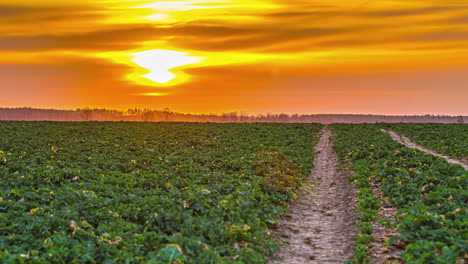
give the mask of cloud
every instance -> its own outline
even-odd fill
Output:
[[[410,39],[418,41],[426,42],[437,41],[468,41],[468,29],[464,30],[452,30],[448,29],[450,30],[439,31],[429,32],[421,34],[416,34],[409,38]]]
[[[430,14],[445,13],[452,11],[465,11],[468,5],[463,5],[459,6],[432,6],[419,8],[388,10],[377,11],[369,12],[364,13],[369,16],[374,16],[379,18],[390,17],[395,17],[414,16],[425,15]]]
[[[424,91],[406,86],[402,89],[391,87],[390,83],[397,83],[391,78],[398,72],[448,66],[467,67],[468,55],[468,26],[464,22],[468,17],[467,5],[464,1],[418,0],[367,1],[293,0],[237,0],[228,8],[213,8],[203,0],[197,5],[178,10],[136,8],[149,1],[76,0],[71,2],[54,0],[12,1],[0,0],[0,64],[0,89],[5,99],[17,102],[47,102],[52,97],[66,105],[167,105],[176,109],[198,111],[220,110],[224,107],[231,109],[238,105],[253,107],[253,101],[263,105],[286,107],[288,103],[304,106],[309,102],[318,105],[336,105],[351,97],[357,99],[348,105],[356,105],[362,97],[380,99],[384,97],[413,98],[417,96],[428,96]],[[166,50],[186,53],[190,56],[204,57],[202,62],[175,70],[191,76],[188,80],[169,87],[154,87],[129,82],[127,77],[137,66],[129,60],[114,59],[145,50]],[[347,83],[333,80],[321,81],[320,78],[343,78],[343,72],[351,75],[388,73],[378,81],[367,81],[373,85],[363,84],[365,78],[351,78]],[[455,91],[462,81],[459,77],[449,90]],[[20,94],[31,94],[30,99],[24,99]],[[145,18],[150,15],[157,19],[152,21]],[[5,87],[15,87],[16,91],[12,89],[5,91]]]
[[[405,95],[418,95],[426,93],[422,91],[405,91],[385,90],[346,90],[344,91],[326,91],[326,93],[333,94],[355,95]]]
[[[65,50],[69,49],[78,50],[128,50],[137,47],[140,42],[148,39],[148,35],[162,35],[158,31],[150,27],[140,26],[117,29],[79,33],[74,33],[62,35],[19,36],[0,37],[0,50]]]
[[[424,38],[429,27],[436,25],[440,19],[430,23],[427,18],[436,17],[443,14],[445,20],[459,18],[461,12],[466,12],[465,5],[411,7],[407,9],[390,5],[377,5],[374,9],[371,2],[365,5],[335,6],[328,4],[310,4],[300,1],[293,1],[287,4],[282,2],[284,7],[262,12],[257,15],[246,13],[260,19],[243,23],[229,23],[232,16],[206,16],[181,23],[159,24],[144,23],[136,21],[122,25],[110,25],[102,26],[98,21],[112,16],[114,11],[107,10],[102,7],[22,7],[2,6],[0,13],[8,14],[9,20],[28,24],[27,18],[45,22],[49,20],[59,21],[65,18],[73,26],[90,20],[96,24],[95,29],[84,26],[83,31],[75,29],[70,32],[48,33],[28,35],[14,35],[4,34],[0,39],[0,50],[52,50],[56,49],[91,50],[130,50],[141,46],[143,42],[156,41],[165,41],[175,48],[186,50],[215,51],[230,51],[257,50],[261,52],[293,52],[319,49],[392,44],[401,44],[418,42],[427,43],[428,39]],[[451,33],[440,37],[441,40],[449,35],[459,39],[464,39],[464,35]],[[405,31],[400,30],[399,27],[405,27]],[[220,11],[213,9],[214,14]],[[385,17],[396,17],[390,20]],[[74,24],[69,21],[74,18]]]

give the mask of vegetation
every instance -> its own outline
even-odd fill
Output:
[[[459,123],[468,120],[468,116],[455,116],[425,115],[403,116],[375,115],[353,114],[316,114],[312,115],[286,114],[276,114],[268,113],[264,115],[251,115],[241,112],[233,112],[213,114],[195,114],[175,112],[166,107],[161,110],[145,109],[129,109],[125,111],[108,109],[98,109],[84,108],[73,110],[39,109],[31,108],[0,108],[0,120],[43,121],[123,121],[156,122],[207,122],[230,123],[248,123],[263,122],[286,123],[321,123],[325,124],[336,123],[374,123],[378,122],[391,123]]]
[[[440,153],[456,158],[468,161],[468,125],[464,124],[394,124],[390,125],[387,125],[387,127],[409,138],[416,143]]]
[[[265,150],[257,154],[254,168],[257,175],[263,178],[265,188],[269,191],[285,193],[290,192],[301,186],[301,179],[297,163],[282,152],[278,150]]]
[[[317,124],[236,124],[182,123],[99,123],[9,122],[1,121],[0,127],[0,263],[263,263],[278,249],[268,230],[277,225],[280,214],[287,210],[287,202],[295,197],[294,191],[309,174],[312,164],[312,149],[317,140],[315,136],[322,126]],[[412,125],[415,129],[403,124],[382,124],[364,125],[335,124],[331,126],[337,133],[335,149],[343,164],[351,167],[355,174],[351,178],[358,190],[358,211],[355,256],[349,263],[370,263],[367,245],[373,240],[373,222],[379,219],[378,211],[381,205],[373,190],[378,185],[392,206],[398,209],[397,217],[388,224],[398,229],[400,236],[388,239],[388,244],[400,239],[407,245],[403,258],[409,263],[460,263],[468,253],[467,232],[468,172],[439,158],[402,146],[380,131],[382,127],[394,129],[415,139],[426,140],[425,146],[435,148],[443,140],[450,146],[452,155],[465,155],[466,129],[463,125]],[[313,227],[315,233],[321,233],[320,227]],[[309,238],[303,244],[310,244]]]
[[[267,228],[277,223],[280,214],[287,209],[286,201],[294,197],[291,189],[281,187],[273,191],[265,185],[264,176],[256,176],[256,170],[268,171],[269,160],[282,160],[279,175],[307,177],[312,163],[313,138],[322,126],[315,124],[204,124],[164,123],[92,123],[0,122],[0,236],[0,263],[9,263],[242,263],[264,263],[277,247]]]
[[[373,231],[372,222],[377,219],[378,201],[370,188],[371,184],[378,184],[384,193],[389,199],[391,206],[398,208],[398,215],[394,222],[401,236],[390,240],[400,239],[406,242],[407,246],[403,257],[409,263],[461,263],[468,252],[468,245],[466,241],[467,219],[466,205],[468,201],[468,172],[458,165],[449,164],[445,160],[403,146],[393,141],[390,137],[379,131],[380,125],[356,125],[336,124],[332,126],[338,133],[335,149],[342,160],[351,162],[351,167],[355,174],[351,180],[356,181],[356,186],[359,190],[358,208],[360,212],[358,219],[358,232],[356,238],[355,257],[350,263],[369,263],[369,259],[366,245],[373,240],[372,235]]]

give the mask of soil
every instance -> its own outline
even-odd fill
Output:
[[[320,139],[314,150],[315,154],[314,165],[311,174],[304,187],[298,193],[299,198],[292,203],[290,213],[282,217],[279,229],[275,232],[275,236],[281,247],[278,253],[269,263],[274,264],[284,263],[291,264],[314,263],[342,263],[352,258],[353,254],[352,248],[356,230],[354,220],[356,215],[355,206],[355,191],[348,179],[349,174],[344,171],[337,171],[338,163],[338,158],[333,149],[333,144],[335,137],[334,133],[329,127],[325,127],[320,134]]]
[[[401,144],[405,145],[407,147],[417,149],[424,152],[446,159],[449,163],[461,165],[465,170],[468,170],[468,163],[463,161],[452,158],[438,153],[432,150],[427,149],[413,142],[408,138],[404,136],[402,136],[393,131],[388,131],[384,129],[381,129],[381,131],[387,134],[393,139]]]
[[[378,183],[375,183],[370,186],[375,196],[379,199],[380,208],[378,210],[379,217],[372,223],[374,230],[372,234],[375,240],[368,244],[367,248],[371,259],[371,263],[377,264],[394,263],[405,263],[401,257],[401,255],[405,250],[406,246],[403,241],[399,240],[390,245],[388,242],[391,237],[396,237],[400,236],[395,227],[388,227],[381,223],[382,220],[387,220],[393,222],[396,216],[398,210],[396,208],[389,206],[389,201],[384,195]]]

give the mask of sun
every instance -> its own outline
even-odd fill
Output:
[[[193,64],[199,63],[204,59],[200,57],[189,56],[188,53],[169,50],[146,50],[148,51],[137,52],[129,55],[133,58],[130,60],[140,68],[130,75],[129,78],[141,84],[172,85],[176,82],[178,83],[183,81],[189,77],[179,70],[181,67]]]

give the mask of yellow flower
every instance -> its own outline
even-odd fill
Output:
[[[401,185],[402,185],[402,181],[399,181],[398,184]]]
[[[35,215],[40,208],[35,208],[33,209],[30,210],[31,215]]]
[[[57,147],[56,146],[52,146],[51,149],[54,153],[55,152],[57,151]]]
[[[131,160],[132,165],[133,164],[136,164],[138,162],[135,160]]]

